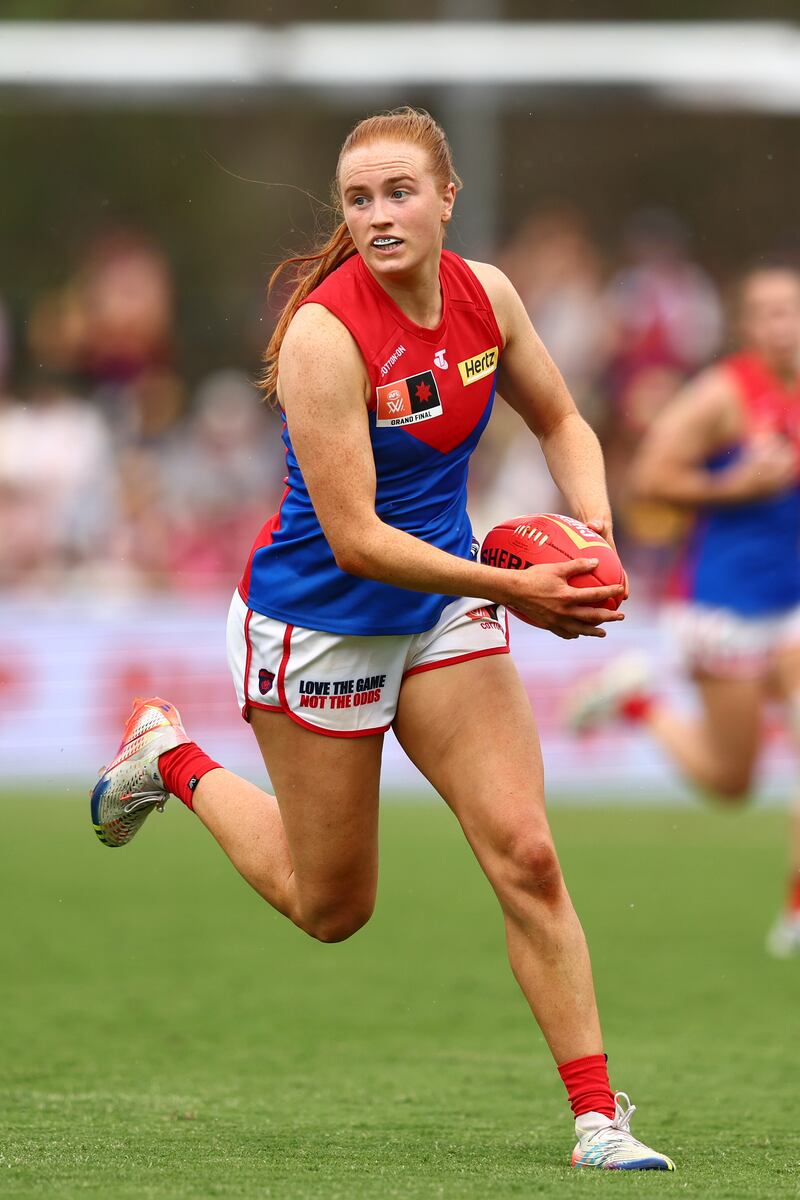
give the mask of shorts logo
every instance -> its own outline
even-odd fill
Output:
[[[502,633],[502,626],[498,618],[498,606],[494,604],[479,607],[470,611],[466,614],[469,619],[473,621],[480,622],[482,628],[486,630],[500,630]]]
[[[275,673],[262,668],[259,670],[258,679],[260,694],[265,695],[269,692],[273,685],[275,677]]]
[[[470,611],[466,614],[468,618],[475,621],[484,620],[490,620],[497,621],[498,617],[497,610],[498,606],[494,604],[479,607]]]
[[[466,386],[493,373],[497,366],[498,360],[498,348],[495,346],[471,358],[458,363],[458,368],[464,385]]]
[[[432,371],[426,371],[419,374],[377,388],[376,423],[378,427],[389,427],[409,425],[436,417],[442,414],[442,404],[435,379]]]

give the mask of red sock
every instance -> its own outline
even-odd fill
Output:
[[[158,761],[159,768],[166,789],[181,800],[189,809],[193,810],[192,795],[200,779],[209,771],[219,768],[220,764],[211,759],[194,743],[190,742],[171,749],[160,755]]]
[[[654,699],[650,694],[638,693],[631,696],[620,705],[620,712],[625,719],[634,723],[639,723],[647,719],[653,709]]]
[[[607,1058],[605,1054],[594,1054],[559,1065],[558,1070],[567,1090],[570,1104],[575,1118],[589,1112],[598,1112],[613,1119],[615,1112],[615,1102],[610,1086],[607,1065]]]
[[[792,872],[790,875],[786,906],[789,913],[794,914],[800,914],[800,870]]]

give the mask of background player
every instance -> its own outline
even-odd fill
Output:
[[[674,399],[650,430],[632,467],[632,487],[641,496],[694,509],[696,517],[671,589],[676,602],[670,617],[701,703],[701,717],[691,722],[649,693],[646,669],[633,660],[620,660],[583,686],[574,699],[570,720],[580,730],[620,714],[643,723],[691,783],[730,802],[740,802],[749,792],[761,742],[764,701],[771,695],[782,701],[791,735],[800,752],[800,273],[785,266],[767,266],[750,271],[740,283],[739,310],[742,349],[701,374]],[[768,937],[768,947],[778,956],[800,952],[800,802],[796,798],[791,813],[790,874],[786,906]]]
[[[546,820],[539,747],[529,705],[509,656],[503,611],[486,620],[485,601],[513,606],[559,637],[603,636],[600,623],[621,617],[597,606],[623,587],[576,590],[567,578],[596,564],[587,560],[520,573],[485,567],[470,560],[472,533],[466,513],[466,466],[489,415],[496,385],[539,437],[552,473],[577,516],[611,534],[601,452],[531,327],[517,294],[499,270],[469,263],[441,249],[458,186],[444,134],[427,114],[403,110],[356,125],[340,154],[336,181],[345,219],[320,251],[295,261],[300,280],[278,323],[268,354],[268,384],[278,395],[284,415],[289,482],[280,511],[263,528],[232,606],[228,626],[229,654],[243,715],[250,720],[277,796],[269,795],[210,761],[186,736],[174,707],[163,701],[136,702],[120,751],[92,793],[95,828],[106,844],[123,845],[171,791],[196,812],[255,891],[312,936],[331,943],[352,935],[371,916],[377,885],[378,790],[383,733],[391,723],[406,752],[454,811],[503,908],[510,963],[557,1062],[576,1118],[575,1166],[672,1170],[671,1160],[632,1138],[628,1098],[610,1091],[585,939],[565,887]]]

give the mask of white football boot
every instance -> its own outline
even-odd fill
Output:
[[[800,955],[800,913],[784,912],[778,916],[767,937],[766,947],[769,954],[777,958],[788,958]]]
[[[616,1092],[615,1097],[615,1115],[613,1119],[596,1112],[590,1112],[576,1118],[575,1127],[579,1140],[572,1154],[572,1166],[578,1168],[596,1168],[608,1170],[676,1170],[671,1158],[648,1147],[634,1137],[630,1131],[630,1120],[636,1109],[624,1092]]]
[[[631,653],[615,659],[576,686],[567,699],[564,711],[564,717],[568,726],[576,733],[584,733],[620,716],[625,703],[637,696],[649,693],[651,686],[650,670],[646,659],[641,654]]]
[[[161,754],[190,740],[182,726],[179,713],[171,703],[157,697],[146,700],[135,699],[116,757],[100,772],[100,777],[91,794],[91,810],[93,826],[100,841],[111,847],[123,846],[133,838],[148,815],[156,808],[162,811],[169,794],[166,790],[158,766],[158,759]]]

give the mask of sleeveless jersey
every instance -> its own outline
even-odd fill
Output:
[[[800,481],[786,490],[758,500],[704,509],[698,514],[684,551],[673,594],[705,605],[723,607],[745,617],[765,617],[790,609],[800,602]],[[800,461],[800,377],[790,388],[771,372],[756,354],[745,352],[724,359],[722,365],[733,377],[743,405],[746,434],[766,431],[782,434],[797,447]],[[705,466],[712,471],[724,471],[738,460],[744,447],[740,442],[711,457]]]
[[[323,305],[345,325],[358,345],[370,378],[369,430],[376,469],[376,511],[381,520],[458,557],[470,558],[473,536],[466,509],[467,464],[491,413],[502,339],[486,293],[474,273],[458,255],[443,250],[440,268],[442,311],[440,324],[432,330],[415,324],[397,306],[371,274],[357,253],[328,276],[304,301]],[[238,590],[250,609],[290,624],[339,634],[362,635],[414,634],[431,628],[453,597],[412,591],[348,574],[339,569],[317,519],[283,418],[283,433],[288,471],[281,507],[260,531]]]

